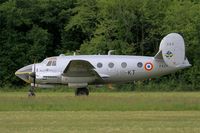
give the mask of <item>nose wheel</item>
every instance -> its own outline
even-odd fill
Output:
[[[34,90],[35,90],[33,86],[31,86],[29,90],[28,95],[30,97],[35,96]]]
[[[89,91],[88,88],[84,87],[86,88],[77,88],[75,92],[75,96],[88,96],[89,95]]]

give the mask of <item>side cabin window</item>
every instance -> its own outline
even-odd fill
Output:
[[[102,68],[103,64],[102,63],[98,63],[97,66],[98,68]]]

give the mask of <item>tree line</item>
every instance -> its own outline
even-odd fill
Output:
[[[45,58],[50,56],[54,56],[63,53],[67,55],[72,53],[78,50],[78,54],[105,54],[112,49],[116,50],[114,54],[141,55],[154,56],[158,50],[161,39],[169,33],[174,32],[180,33],[184,37],[186,46],[186,54],[190,62],[193,66],[186,70],[152,81],[143,81],[142,85],[157,84],[157,83],[168,86],[169,89],[178,87],[181,90],[200,90],[200,31],[200,4],[199,0],[108,0],[24,0],[1,0],[0,3],[0,86],[19,86],[24,84],[14,74],[15,71],[23,66],[33,63],[35,60],[39,62]],[[140,86],[141,83],[135,83]],[[123,88],[129,88],[128,85]]]

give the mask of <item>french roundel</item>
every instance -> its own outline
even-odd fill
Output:
[[[152,63],[146,63],[144,67],[145,67],[145,70],[150,71],[152,70],[154,66],[153,65]]]

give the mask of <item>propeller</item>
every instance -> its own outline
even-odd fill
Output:
[[[32,88],[28,91],[30,92],[29,96],[35,96],[34,91],[36,84],[36,67],[35,60],[32,68],[32,71],[29,76],[32,78],[33,78],[33,86],[30,87]]]
[[[35,62],[34,64],[33,73],[33,86],[35,89],[36,77],[35,66]]]
[[[32,68],[32,73],[30,75],[33,79],[33,85],[35,88],[36,78],[36,69],[35,65],[36,67],[35,63],[35,61]]]

